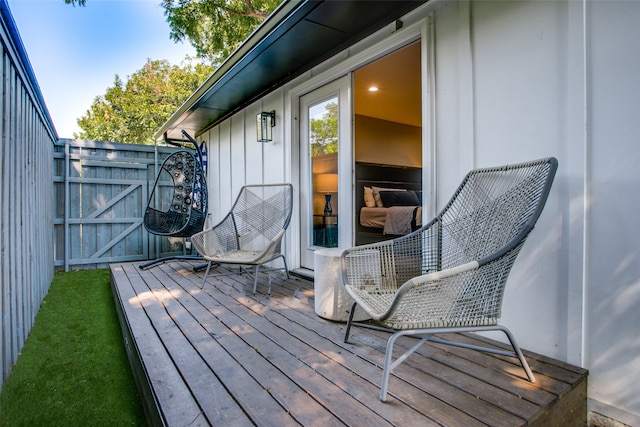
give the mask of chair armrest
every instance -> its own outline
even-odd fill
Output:
[[[254,262],[259,263],[267,262],[276,258],[281,255],[281,243],[286,230],[282,229],[269,243],[264,250]]]
[[[393,271],[393,245],[392,241],[385,241],[376,243],[354,247],[346,250],[342,253],[341,260],[341,264],[343,283],[351,285],[358,288],[395,289],[395,282],[389,282],[389,279],[394,279],[394,274],[389,274],[388,270]]]
[[[395,291],[382,289],[378,290],[355,287],[351,285],[345,286],[348,293],[372,319],[376,320],[393,329],[425,328],[451,326],[466,324],[470,321],[479,321],[477,317],[478,311],[469,310],[466,292],[470,283],[474,283],[478,277],[479,265],[478,261],[472,261],[449,269],[417,276],[407,281]],[[484,323],[495,323],[492,318],[488,320],[480,313]]]
[[[375,285],[384,290],[396,290],[405,282],[411,278],[435,271],[441,270],[439,229],[437,221],[433,221],[421,228],[405,236],[398,238],[355,247],[345,250],[342,257],[342,267],[343,283],[358,287]]]
[[[222,221],[210,228],[202,231],[191,236],[191,241],[195,250],[206,259],[209,257],[213,257],[230,251],[239,249],[238,237],[232,217],[228,214]]]

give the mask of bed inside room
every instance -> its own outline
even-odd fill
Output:
[[[422,199],[422,168],[416,167],[356,162],[355,169],[356,182],[355,187],[356,225],[356,245],[360,245],[390,239],[407,234],[421,226],[423,204]]]

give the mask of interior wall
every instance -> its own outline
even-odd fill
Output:
[[[355,161],[402,166],[422,167],[422,151],[421,128],[360,115],[355,115],[355,136],[354,151]]]

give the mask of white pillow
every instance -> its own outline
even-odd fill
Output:
[[[388,188],[378,187],[372,186],[372,189],[376,207],[384,207],[384,205],[380,197],[379,192],[380,191],[408,191],[405,189],[400,189]]]
[[[375,207],[376,205],[372,188],[370,187],[365,186],[364,189],[364,202],[366,207]]]

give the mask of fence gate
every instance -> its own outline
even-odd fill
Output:
[[[183,239],[154,236],[147,232],[143,225],[144,210],[160,164],[176,148],[62,139],[56,143],[54,154],[54,196],[56,210],[54,224],[55,250],[55,264],[57,268],[64,267],[65,271],[74,268],[105,268],[112,262],[146,260],[171,254],[184,253]]]

